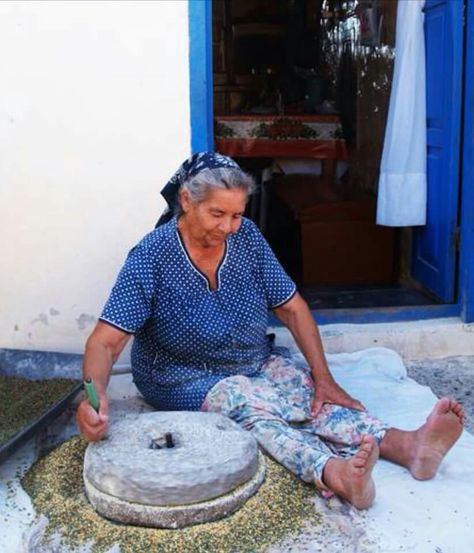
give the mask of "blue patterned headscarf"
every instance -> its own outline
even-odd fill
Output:
[[[182,184],[202,171],[206,169],[223,168],[231,168],[240,169],[239,165],[231,158],[218,153],[210,152],[200,152],[193,155],[189,158],[181,165],[162,190],[161,194],[168,204],[168,209],[162,215],[158,221],[155,228],[169,221],[173,216],[178,200],[178,193]]]

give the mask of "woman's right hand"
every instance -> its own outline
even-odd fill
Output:
[[[107,432],[108,426],[108,400],[106,394],[98,394],[100,403],[99,413],[98,414],[87,399],[83,400],[79,405],[76,415],[76,419],[80,432],[87,441],[91,442],[98,441],[104,437]]]

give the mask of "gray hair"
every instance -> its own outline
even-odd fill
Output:
[[[224,167],[220,168],[209,168],[203,170],[183,183],[179,190],[179,194],[183,189],[188,192],[190,199],[193,203],[199,203],[205,200],[210,192],[217,189],[224,190],[242,190],[246,193],[247,197],[255,191],[256,185],[253,177],[238,168]],[[181,215],[183,211],[179,201],[176,205],[175,212],[177,216]]]

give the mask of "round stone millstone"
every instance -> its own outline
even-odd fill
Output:
[[[86,494],[96,510],[105,517],[125,523],[168,528],[176,528],[218,519],[236,510],[259,488],[265,477],[265,464],[254,437],[228,418],[215,413],[187,412],[155,412],[128,417],[110,427],[108,438],[87,447],[84,462],[84,479]]]

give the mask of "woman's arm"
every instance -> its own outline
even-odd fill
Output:
[[[88,441],[98,441],[105,435],[108,425],[108,402],[106,391],[113,365],[129,340],[129,334],[103,322],[99,321],[94,330],[87,340],[83,365],[83,379],[91,378],[97,391],[100,403],[99,414],[94,410],[88,400],[83,400],[79,405],[76,417],[79,428],[84,437]]]
[[[312,414],[316,416],[324,403],[332,403],[364,411],[364,406],[358,401],[349,396],[334,380],[328,368],[324,353],[319,331],[308,306],[298,292],[292,299],[280,307],[272,310],[282,323],[289,328],[299,348],[305,357],[311,369],[316,389],[312,407]]]

